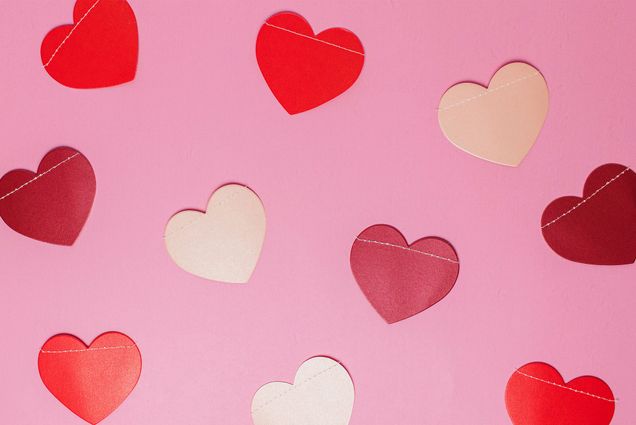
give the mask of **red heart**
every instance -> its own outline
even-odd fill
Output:
[[[91,209],[96,189],[95,175],[89,162],[83,155],[74,149],[66,147],[60,147],[49,152],[40,163],[37,174],[27,170],[13,170],[4,175],[0,180],[0,215],[7,225],[19,233],[34,239],[59,245],[72,245],[78,236],[86,220]]]
[[[505,395],[505,400],[508,413],[514,425],[608,425],[612,419],[615,407],[615,400],[612,392],[608,385],[598,378],[590,376],[582,376],[565,383],[558,371],[548,364],[536,362],[527,364],[513,373],[508,382]]]
[[[570,260],[583,263],[607,265],[630,264],[636,262],[636,173],[624,165],[616,164],[605,164],[594,170],[587,179],[583,191],[583,197],[569,196],[556,199],[545,208],[541,220],[543,236],[550,247],[559,255]]]
[[[455,284],[459,271],[459,263],[457,255],[451,244],[444,240],[436,237],[425,237],[409,245],[399,231],[389,225],[375,225],[366,229],[356,238],[351,249],[350,262],[355,279],[368,300],[376,310],[389,324],[405,319],[423,311],[438,302],[448,294]]]
[[[134,79],[136,71],[138,52],[138,33],[136,20],[133,10],[125,0],[77,0],[73,14],[74,24],[59,26],[48,33],[41,44],[41,57],[43,65],[50,76],[63,85],[74,88],[95,88],[112,86],[128,82]]]
[[[364,62],[364,51],[361,43],[355,34],[343,28],[330,28],[315,36],[309,23],[300,15],[289,12],[283,12],[272,16],[264,23],[259,32],[256,44],[256,56],[261,72],[274,95],[289,114],[294,114],[314,108],[336,97],[348,89],[358,78]]]
[[[96,424],[112,413],[127,397],[137,384],[141,371],[141,355],[135,343],[126,335],[115,332],[108,332],[97,337],[88,347],[79,339],[71,335],[63,334],[52,337],[44,345],[39,353],[38,362],[39,373],[44,384],[51,393],[72,412],[91,424]]]

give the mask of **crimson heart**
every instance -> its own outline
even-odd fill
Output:
[[[272,16],[264,23],[259,32],[256,43],[256,56],[261,71],[268,85],[276,98],[289,114],[296,114],[316,107],[336,97],[348,89],[357,80],[364,62],[364,52],[361,42],[355,34],[343,28],[332,28],[315,35],[309,23],[300,15],[289,12],[283,12]]]
[[[350,255],[350,263],[355,279],[368,300],[375,309],[389,324],[405,319],[423,311],[438,302],[448,294],[455,284],[459,271],[459,262],[456,252],[450,243],[437,237],[425,237],[409,245],[399,231],[389,225],[374,225],[361,232],[353,243]]]
[[[141,371],[141,355],[135,343],[126,335],[115,332],[108,332],[99,336],[88,346],[72,335],[63,334],[52,337],[44,345],[39,353],[38,362],[39,373],[45,386],[67,408],[90,424],[97,424],[113,412],[127,397],[137,384]]]
[[[136,72],[138,52],[138,33],[136,20],[133,10],[125,0],[77,0],[73,13],[74,24],[59,26],[48,33],[41,44],[41,57],[43,65],[50,76],[63,85],[74,88],[95,88],[113,86],[133,80]]]
[[[598,378],[590,376],[577,377],[566,384],[557,370],[547,364],[539,362],[534,362],[519,368],[510,378],[506,387],[505,400],[508,413],[514,425],[607,425],[611,422],[615,408],[615,400],[612,392],[608,385]]]
[[[550,247],[559,255],[570,260],[583,263],[605,265],[630,264],[636,262],[636,173],[626,166],[618,164],[605,164],[594,170],[586,180],[583,191],[583,197],[569,196],[559,198],[550,203],[544,211],[541,220],[543,236]]]
[[[34,239],[60,245],[72,245],[78,236],[89,215],[96,191],[96,182],[94,172],[87,158],[73,148],[61,147],[51,151],[42,159],[36,173],[26,170],[13,170],[4,175],[0,180],[0,216],[8,226],[17,232]]]

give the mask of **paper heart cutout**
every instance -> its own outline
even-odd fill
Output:
[[[353,274],[363,293],[374,308],[387,323],[394,323],[420,313],[438,302],[448,294],[455,284],[459,271],[459,262],[456,252],[450,243],[438,237],[425,237],[409,245],[402,234],[396,228],[386,225],[374,225],[361,232],[352,245],[350,256],[350,263]]]
[[[38,366],[41,379],[48,390],[65,406],[75,414],[90,424],[97,424],[118,408],[136,386],[141,372],[141,355],[135,343],[126,335],[116,332],[108,332],[97,337],[88,347],[80,340],[72,335],[62,334],[52,337],[43,345],[38,357]]]
[[[67,147],[59,147],[46,154],[40,163],[37,173],[21,169],[10,171],[0,179],[0,216],[8,226],[17,232],[34,239],[60,245],[72,245],[79,235],[90,213],[96,190],[96,181],[92,167],[87,158],[75,149]]]
[[[548,90],[545,80],[538,70],[528,64],[517,62],[506,65],[499,69],[492,78],[487,88],[477,84],[465,82],[453,86],[446,91],[440,101],[438,112],[439,124],[446,138],[457,147],[477,157],[496,163],[509,166],[518,166],[535,142],[543,125],[548,109]]]
[[[354,400],[354,388],[352,380],[345,368],[335,360],[325,357],[314,357],[303,363],[298,370],[293,385],[282,382],[273,382],[265,385],[258,390],[252,399],[252,418],[254,425],[348,425],[351,416]]]
[[[256,194],[244,185],[230,184],[221,187],[215,191],[209,200],[206,213],[193,210],[184,210],[174,215],[166,226],[164,239],[168,253],[175,263],[187,272],[206,279],[230,283],[244,283],[248,281],[257,263],[264,239],[266,226],[265,212],[262,203]]]
[[[514,425],[607,425],[611,422],[615,408],[615,400],[612,392],[608,385],[598,378],[590,376],[582,376],[565,383],[558,371],[550,365],[539,362],[533,362],[525,365],[514,372],[510,378],[506,387],[505,400],[508,413]]]
[[[138,32],[135,14],[126,0],[77,0],[73,13],[74,24],[56,27],[46,35],[41,46],[41,57],[44,67],[51,77],[63,85],[73,88],[98,88],[122,84],[133,80],[136,72],[138,53]]]
[[[270,17],[262,26],[257,37],[256,46],[256,57],[261,71],[274,96],[289,114],[295,114],[312,109],[336,97],[351,87],[358,77],[364,63],[364,50],[358,37],[350,31],[342,28],[331,28],[315,35],[309,23],[300,15],[290,12],[281,12]]]
[[[569,196],[559,198],[551,202],[544,211],[541,220],[543,236],[550,247],[559,255],[569,260],[588,264],[609,265],[631,264],[636,261],[636,173],[628,167],[620,164],[605,164],[594,170],[587,179],[584,186],[583,197]]]

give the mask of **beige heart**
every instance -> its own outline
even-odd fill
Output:
[[[348,425],[351,416],[354,400],[354,390],[353,383],[347,371],[341,364],[334,360],[326,357],[314,357],[303,363],[298,370],[293,385],[282,382],[273,382],[265,385],[258,390],[252,399],[252,418],[254,425]]]
[[[184,210],[174,215],[168,222],[165,229],[164,240],[169,255],[178,266],[190,273],[206,279],[231,283],[244,283],[248,281],[258,260],[265,235],[266,223],[264,208],[258,196],[246,186],[230,184],[221,187],[214,192],[209,201],[206,212],[191,210]]]
[[[505,65],[499,69],[491,79],[488,88],[472,83],[460,83],[449,88],[441,98],[438,111],[438,119],[442,130],[449,141],[461,149],[480,158],[503,165],[518,166],[535,142],[542,127],[548,110],[548,90],[545,80],[538,70],[526,63],[516,62]]]

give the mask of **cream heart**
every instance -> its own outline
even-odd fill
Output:
[[[499,69],[491,79],[488,88],[472,83],[461,83],[453,86],[445,92],[440,101],[438,112],[438,119],[442,130],[449,141],[461,149],[480,158],[503,165],[518,166],[535,142],[542,127],[548,110],[548,91],[546,83],[540,72],[528,64],[516,62],[505,65]]]
[[[293,385],[281,382],[273,382],[265,385],[258,390],[252,399],[252,418],[254,425],[348,425],[351,416],[354,400],[354,390],[353,383],[346,369],[339,363],[332,359],[324,357],[314,357],[303,363],[298,370]]]
[[[263,205],[257,195],[247,187],[235,184],[230,184],[221,187],[214,192],[210,199],[205,213],[193,210],[184,210],[174,215],[166,225],[164,239],[168,253],[177,265],[188,272],[206,279],[231,283],[244,283],[248,281],[258,260],[265,234],[266,223]]]

